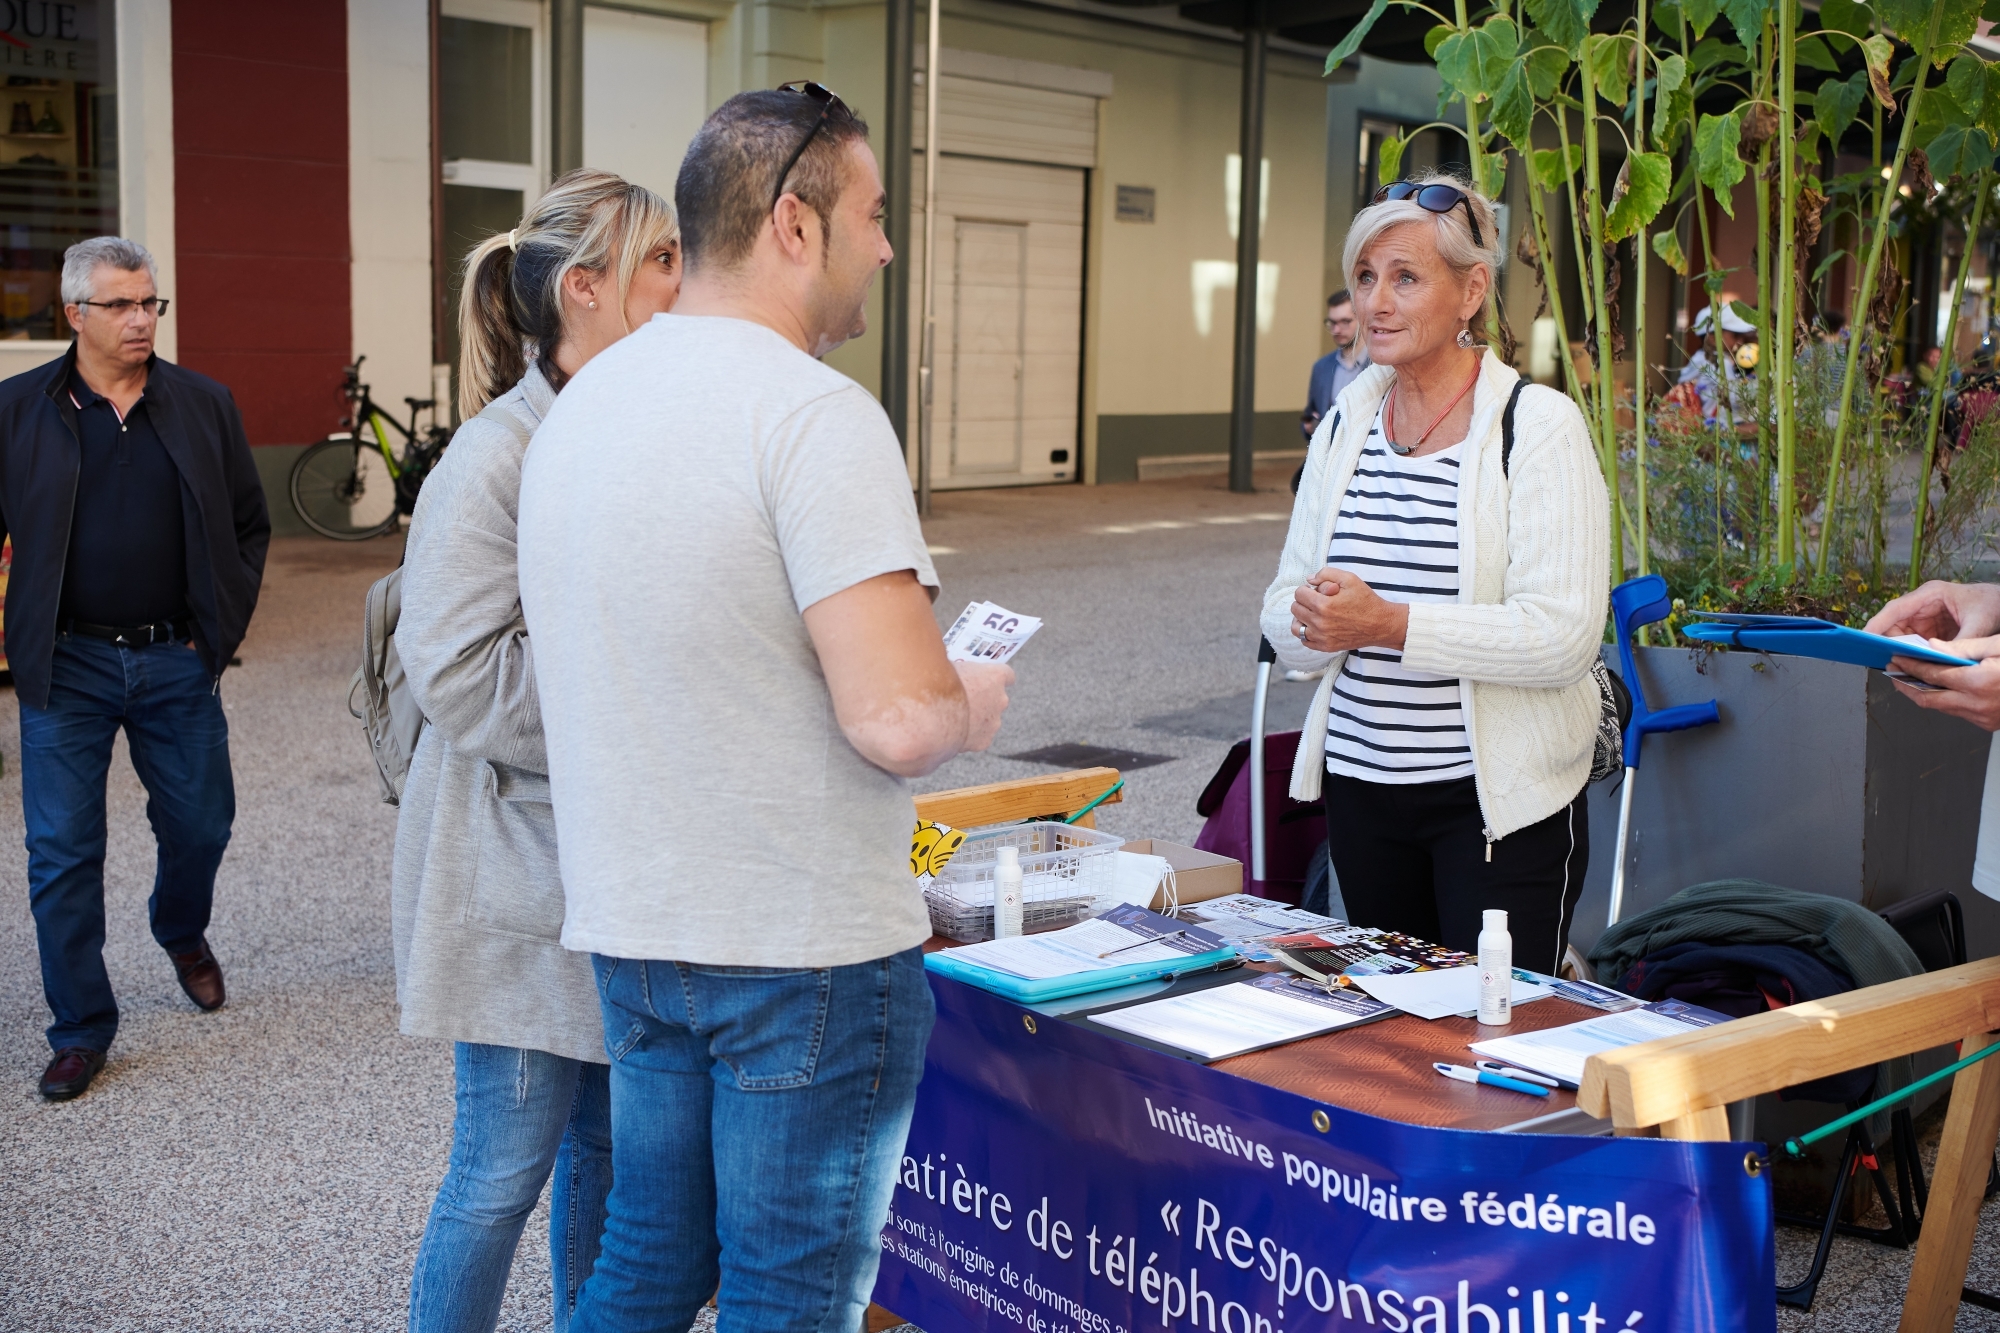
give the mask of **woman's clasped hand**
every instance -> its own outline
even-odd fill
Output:
[[[1303,647],[1320,652],[1337,652],[1366,647],[1403,648],[1409,622],[1409,606],[1384,600],[1359,576],[1347,570],[1327,566],[1297,587],[1293,605],[1293,631]]]

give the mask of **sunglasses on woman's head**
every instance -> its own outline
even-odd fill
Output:
[[[836,93],[815,81],[797,80],[781,84],[776,91],[796,93],[820,104],[820,114],[778,175],[772,205],[773,209],[783,195],[786,180],[831,114],[837,109],[843,114],[851,116],[851,111]]]
[[[1454,187],[1438,183],[1421,184],[1409,181],[1399,181],[1380,187],[1374,194],[1372,202],[1377,204],[1389,201],[1411,200],[1426,210],[1441,215],[1460,205],[1464,205],[1474,247],[1483,248],[1483,242],[1475,214],[1466,193]]]

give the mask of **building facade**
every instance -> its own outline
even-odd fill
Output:
[[[68,341],[56,288],[62,248],[86,235],[122,231],[152,248],[174,310],[160,332],[160,352],[228,384],[242,409],[281,527],[291,520],[283,483],[298,449],[338,428],[342,367],[360,355],[379,403],[448,396],[457,262],[479,238],[511,226],[555,172],[562,118],[554,83],[562,34],[546,0],[0,0],[0,65],[6,72],[11,131],[0,137],[0,220],[11,248],[0,297],[0,373],[15,374],[60,354]],[[1240,40],[1228,30],[1082,0],[947,0],[940,33],[934,478],[940,488],[1066,481],[1105,482],[1218,466],[1228,447],[1237,216]],[[708,111],[734,92],[803,77],[825,82],[879,128],[885,105],[885,11],[879,0],[626,0],[581,9],[581,158],[670,194],[682,152]],[[1257,288],[1259,449],[1275,461],[1302,448],[1296,425],[1310,362],[1325,350],[1320,303],[1335,285],[1346,217],[1364,200],[1368,127],[1414,123],[1436,100],[1431,70],[1368,61],[1328,82],[1317,51],[1276,40],[1269,56]],[[868,333],[828,359],[873,391],[882,380],[879,284]],[[915,205],[921,207],[926,70],[915,72]],[[922,224],[901,264],[921,264]]]

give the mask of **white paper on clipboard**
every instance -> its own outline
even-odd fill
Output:
[[[976,601],[969,604],[945,636],[948,659],[952,661],[983,661],[997,664],[1009,661],[1043,625],[1039,618],[1017,614],[990,602]]]

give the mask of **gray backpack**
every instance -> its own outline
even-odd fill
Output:
[[[362,662],[350,686],[348,705],[350,713],[361,722],[383,785],[385,803],[398,806],[425,719],[412,694],[396,650],[394,635],[399,620],[402,567],[397,568],[371,586],[365,601]],[[356,705],[357,692],[363,695],[360,707]]]
[[[403,570],[400,566],[372,585],[367,595],[364,614],[362,662],[351,683],[348,698],[349,713],[362,723],[384,788],[383,802],[398,806],[425,720],[408,684],[393,640],[400,617],[400,588]],[[532,434],[526,424],[495,400],[476,415],[501,425],[525,448]],[[360,708],[356,706],[356,692],[365,692]]]

